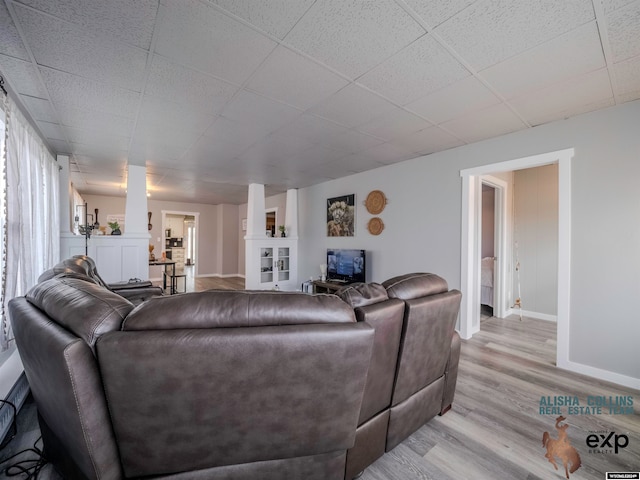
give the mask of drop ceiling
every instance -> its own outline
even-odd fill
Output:
[[[146,165],[148,189],[155,199],[216,204],[246,202],[248,183],[264,183],[269,194],[315,184],[640,98],[640,1],[618,0],[291,0],[107,0],[0,0],[0,71],[16,101],[22,105],[54,153],[71,155],[73,185],[83,194],[124,195],[127,164]]]

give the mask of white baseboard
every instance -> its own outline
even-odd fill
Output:
[[[640,379],[617,373],[568,360],[558,364],[558,368],[560,368],[608,382],[614,383],[629,388],[640,390]]]
[[[510,308],[505,311],[505,317],[512,315],[518,315],[518,317],[521,313],[523,317],[527,317],[537,319],[554,322],[557,322],[557,316],[553,315],[536,312],[525,310],[521,310],[517,308]]]

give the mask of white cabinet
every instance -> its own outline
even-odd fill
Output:
[[[254,241],[247,258],[247,274],[245,280],[247,290],[268,290],[277,288],[283,290],[295,290],[300,287],[297,283],[297,240],[276,238]]]
[[[171,252],[171,259],[176,262],[176,266],[175,264],[176,269],[180,268],[184,268],[185,264],[185,248],[183,247],[172,247]]]

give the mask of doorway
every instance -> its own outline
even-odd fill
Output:
[[[184,269],[187,282],[192,283],[197,275],[199,248],[198,240],[199,224],[199,212],[166,210],[162,210],[162,231],[164,235],[164,248],[167,252],[167,256],[177,261],[176,266],[177,269]],[[179,255],[174,255],[172,250],[176,250]]]
[[[482,176],[495,172],[511,171],[556,163],[558,167],[558,275],[557,340],[556,363],[559,368],[570,368],[569,353],[570,261],[571,239],[571,161],[574,155],[574,148],[557,151],[468,169],[461,171],[462,186],[461,249],[461,288],[463,292],[463,300],[461,308],[459,331],[462,338],[468,339],[479,330],[480,280],[480,244],[479,211],[480,213]],[[498,251],[498,258],[505,256]]]

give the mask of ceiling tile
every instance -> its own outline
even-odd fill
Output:
[[[285,38],[287,44],[316,58],[327,65],[344,73],[350,78],[355,79],[424,34],[425,30],[392,0],[360,1],[345,2],[344,0],[325,0],[316,2]]]
[[[635,100],[640,99],[640,90],[636,90],[638,91],[627,93],[628,94],[623,94],[618,97],[618,102],[616,103],[624,103]]]
[[[578,75],[604,67],[605,62],[600,43],[600,37],[596,22],[591,22],[572,31],[480,72],[481,76],[504,97],[508,99],[521,95],[528,91],[538,89],[569,78]]]
[[[65,105],[55,107],[60,117],[61,124],[68,126],[89,130],[100,130],[112,135],[131,136],[133,132],[134,120],[129,118],[114,114],[96,111],[83,110]]]
[[[29,60],[29,56],[18,31],[4,2],[0,2],[0,54],[4,54],[9,56],[18,58],[24,60]]]
[[[145,161],[151,158],[174,159],[181,158],[190,147],[196,143],[198,135],[188,131],[176,130],[172,131],[171,138],[168,138],[161,128],[155,129],[150,126],[141,126],[136,132],[131,143],[129,157],[140,159]]]
[[[354,154],[382,164],[390,164],[410,159],[416,157],[416,154],[407,149],[391,143],[384,143]]]
[[[188,162],[199,165],[220,164],[228,161],[243,154],[250,146],[231,142],[218,140],[212,137],[202,136],[196,142],[188,151],[182,159],[184,162]]]
[[[158,0],[137,0],[133,2],[126,0],[93,1],[89,0],[58,0],[54,2],[50,0],[19,0],[20,2],[59,18],[81,26],[88,30],[102,33],[128,43],[145,49],[149,49],[158,8]]]
[[[178,65],[158,55],[154,55],[150,69],[145,91],[149,95],[167,98],[176,103],[187,104],[192,108],[196,108],[211,114],[217,114],[238,90],[237,86],[217,79],[211,76]]]
[[[148,53],[144,50],[115,41],[110,38],[96,35],[94,31],[86,31],[75,25],[34,11],[24,7],[16,6],[16,11],[25,33],[29,38],[30,47],[38,64],[81,76],[109,83],[140,92]]]
[[[211,0],[216,4],[233,14],[247,21],[263,31],[282,39],[283,39],[300,18],[309,8],[313,4],[315,0],[271,0],[268,2],[257,2],[254,0]]]
[[[408,6],[424,20],[431,28],[435,27],[461,11],[468,6],[477,0],[449,0],[445,1],[437,0],[405,0]]]
[[[449,148],[463,144],[463,142],[454,136],[438,127],[433,126],[406,136],[400,137],[393,140],[388,143],[405,151],[416,152],[437,151],[441,149],[443,150]]]
[[[602,0],[602,2],[605,13],[609,13],[614,11],[624,6],[638,0]]]
[[[267,96],[305,110],[315,105],[347,85],[349,82],[327,69],[284,47],[278,47],[268,58],[252,78],[248,85],[250,89]]]
[[[136,112],[139,98],[139,94],[130,90],[110,84],[84,78],[44,67],[39,67],[45,85],[49,92],[51,99],[55,105],[68,106],[88,110],[95,110],[107,113],[111,113],[133,118]]]
[[[264,127],[258,126],[257,127],[250,124],[241,124],[224,117],[220,117],[204,132],[204,136],[208,137],[211,143],[226,143],[235,145],[238,149],[242,147],[245,149],[266,135]]]
[[[253,164],[257,162],[269,165],[280,166],[282,160],[291,158],[312,146],[305,141],[292,137],[285,138],[283,137],[278,138],[270,135],[255,144],[239,156],[239,160]]]
[[[640,1],[636,1],[607,15],[607,27],[610,45],[613,53],[613,61],[616,63],[634,56],[640,55]]]
[[[471,73],[455,59],[430,35],[425,35],[361,77],[358,82],[402,105],[408,103],[465,77]]]
[[[46,142],[49,147],[57,154],[67,154],[71,153],[71,148],[67,141],[54,139],[47,139]]]
[[[347,127],[338,125],[326,119],[320,117],[305,113],[296,118],[295,122],[286,125],[271,135],[275,137],[289,137],[301,139],[311,144],[315,144],[323,142],[328,136],[335,136],[341,133],[348,131]]]
[[[40,121],[36,122],[38,127],[46,139],[61,140],[66,142],[66,138],[59,124],[48,122]]]
[[[290,168],[298,172],[308,171],[315,167],[335,161],[345,157],[347,155],[343,152],[329,148],[323,145],[316,145],[305,151],[296,159],[294,164],[289,165]]]
[[[364,149],[383,143],[383,139],[378,138],[365,134],[361,133],[356,130],[349,130],[334,136],[329,136],[324,140],[323,145],[330,148],[350,154],[352,154]]]
[[[603,101],[607,101],[613,97],[608,73],[605,68],[574,78],[556,85],[536,91],[510,101],[511,105],[530,123],[536,125],[555,120],[566,118],[579,112],[583,113],[592,109],[591,105]]]
[[[224,117],[241,124],[251,125],[250,128],[255,129],[254,134],[261,130],[265,135],[274,131],[291,122],[303,112],[290,106],[279,103],[248,91],[242,91],[229,103],[223,112]]]
[[[370,156],[358,153],[349,155],[340,160],[341,167],[345,169],[352,172],[361,172],[378,168],[385,165]]]
[[[503,103],[480,110],[471,112],[453,120],[443,123],[442,126],[467,143],[475,142],[520,130],[527,126]]]
[[[115,146],[110,144],[97,144],[93,145],[76,143],[71,142],[70,145],[71,153],[74,155],[78,155],[94,157],[101,159],[105,159],[108,161],[118,158],[127,158],[127,150],[119,149]]]
[[[137,133],[151,134],[155,136],[166,136],[168,132],[180,131],[183,132],[189,132],[191,136],[199,136],[212,124],[216,117],[213,115],[194,109],[190,106],[176,103],[170,99],[145,95],[140,110],[136,132]]]
[[[424,117],[437,124],[450,120],[470,111],[481,109],[500,103],[500,99],[497,97],[475,77],[468,77],[458,82],[404,106],[409,110],[416,112]]]
[[[339,123],[348,127],[356,127],[369,122],[385,114],[390,112],[397,107],[375,94],[355,84],[352,83],[309,111],[315,114]]]
[[[157,37],[156,52],[177,62],[237,84],[242,84],[255,70],[275,47],[275,42],[210,6],[200,2],[190,1],[187,9],[183,2],[171,2],[160,5],[163,12],[161,21],[157,29]],[[241,45],[243,54],[238,54],[238,49]]]
[[[360,126],[358,130],[383,139],[390,140],[399,136],[404,135],[427,128],[432,125],[431,123],[411,113],[401,109],[395,109],[390,112],[370,122]]]
[[[26,107],[33,119],[37,121],[44,121],[54,123],[58,123],[59,120],[49,101],[45,99],[23,95],[19,95],[22,102]]]
[[[573,29],[595,18],[591,0],[558,1],[554,0],[480,0],[475,3],[438,27],[435,31],[468,62],[478,70],[486,68]]]
[[[119,136],[107,134],[106,132],[93,130],[86,130],[70,127],[65,127],[69,140],[74,143],[96,146],[96,147],[105,146],[119,150],[126,150],[129,148],[130,138],[127,136]]]
[[[0,70],[5,76],[5,80],[11,79],[11,85],[15,92],[35,97],[46,98],[47,93],[40,80],[37,74],[37,69],[31,63],[4,55],[0,55]]]
[[[615,73],[617,84],[617,94],[625,94],[640,90],[640,56],[616,64],[612,67]]]
[[[324,177],[330,179],[335,179],[351,175],[358,172],[357,170],[353,170],[345,165],[342,159],[321,165],[317,165],[304,172],[311,175]]]

